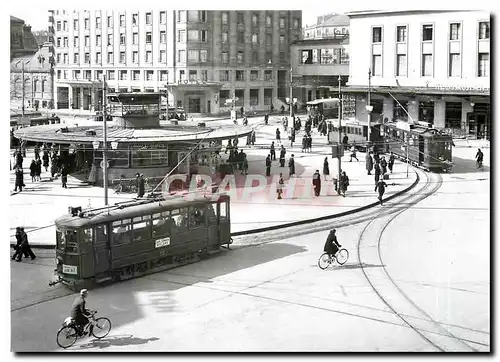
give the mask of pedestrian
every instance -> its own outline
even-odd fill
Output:
[[[343,194],[343,197],[345,197],[346,192],[349,185],[349,179],[345,171],[343,171],[340,177],[339,184],[340,189],[339,190],[340,192],[338,193]]]
[[[371,175],[371,172],[373,168],[373,164],[372,153],[373,152],[369,151],[366,153],[365,160],[365,165],[367,172],[368,175]]]
[[[61,178],[62,186],[63,188],[67,188],[67,182],[68,170],[66,165],[64,163],[61,168]]]
[[[276,139],[277,143],[281,143],[280,131],[279,128],[276,128]]]
[[[302,139],[302,152],[306,152],[307,146],[307,138],[305,134],[304,135]]]
[[[308,134],[307,137],[307,148],[309,152],[312,152],[312,138],[310,134]]]
[[[288,126],[288,118],[286,117],[284,117],[283,122],[283,127],[285,132],[287,132]]]
[[[238,155],[239,168],[242,172],[243,170],[243,164],[246,157],[246,155],[243,151],[243,149],[241,149],[239,154]],[[243,172],[242,173],[243,175]]]
[[[382,199],[384,192],[385,194],[385,189],[387,186],[387,185],[382,178],[381,180],[377,181],[375,189],[375,193],[378,189],[378,198],[382,206]]]
[[[21,149],[18,149],[18,151],[16,151],[16,165],[18,165],[21,169],[23,166],[23,159],[24,159],[22,154]]]
[[[375,162],[375,163],[379,163],[380,162],[380,158],[379,153],[380,152],[376,151],[373,157]]]
[[[23,170],[18,164],[15,169],[15,174],[16,178],[15,181],[15,190],[13,191],[17,192],[18,187],[19,188],[19,192],[21,192],[23,187],[25,186],[23,176]]]
[[[344,147],[344,150],[348,150],[348,136],[345,134],[343,138],[342,143]]]
[[[375,174],[374,178],[375,180],[375,184],[379,181],[380,177],[381,170],[380,166],[378,162],[375,162],[374,168]]]
[[[36,166],[35,175],[36,176],[35,179],[39,181],[41,181],[42,162],[39,157],[35,162]]]
[[[28,259],[29,255],[27,251],[27,249],[22,250],[21,246],[23,242],[23,235],[21,231],[21,227],[16,227],[16,235],[15,233],[16,241],[16,245],[13,247],[15,251],[11,259],[20,262],[23,255],[24,253],[24,257]]]
[[[329,168],[328,157],[325,157],[323,167],[323,173],[325,181],[327,181],[327,177],[329,174]]]
[[[270,175],[271,165],[271,155],[268,155],[266,159],[266,176],[270,176],[271,174]]]
[[[270,107],[270,112],[273,113],[274,111],[274,106],[272,103]]]
[[[294,154],[292,154],[288,164],[289,169],[289,173],[290,177],[295,174],[295,167]]]
[[[255,145],[256,137],[255,133],[255,129],[252,129],[251,138],[251,144],[254,145]]]
[[[239,141],[238,137],[235,137],[234,141],[233,139],[233,149],[237,151]]]
[[[281,146],[280,153],[279,164],[280,162],[280,167],[284,167],[285,165],[285,160],[286,150],[282,144]]]
[[[380,159],[381,174],[384,175],[387,173],[387,163],[385,159],[385,156],[382,156],[381,161]]]
[[[242,173],[243,175],[247,175],[248,173],[248,163],[247,156],[244,152],[243,155],[243,162]]]
[[[388,167],[391,173],[393,172],[393,168],[395,160],[395,157],[392,151],[391,152],[389,158]]]
[[[40,149],[38,145],[37,143],[34,149],[35,160],[39,158],[40,158]]]
[[[321,179],[320,175],[319,170],[315,170],[317,171],[313,174],[312,182],[314,187],[314,192],[316,197],[319,197],[321,189]]]
[[[476,158],[477,168],[482,168],[483,159],[484,155],[481,149],[479,147],[475,157]]]
[[[290,147],[293,147],[293,143],[295,142],[295,129],[293,128],[291,129],[290,142]]]
[[[268,125],[269,116],[267,112],[264,117],[265,126],[266,125]]]
[[[32,161],[29,168],[30,170],[30,175],[33,183],[36,179],[36,165],[35,160],[32,160]]]
[[[247,126],[248,124],[248,120],[246,115],[243,119],[243,126]]]
[[[271,145],[270,150],[271,161],[274,160],[276,160],[276,155],[274,141],[273,141]]]
[[[90,173],[89,171],[88,181],[91,185],[95,185],[97,181],[97,169],[96,162],[93,162],[91,166]]]
[[[137,196],[138,198],[142,198],[144,196],[145,192],[145,181],[142,174],[136,173],[136,178],[137,192]]]
[[[49,155],[47,150],[45,150],[44,149],[42,158],[43,162],[43,167],[44,167],[46,172],[48,171],[49,161]]]
[[[284,114],[285,108],[283,104],[281,107],[281,116],[285,115]]]
[[[352,162],[353,157],[354,158],[359,162],[359,158],[358,160],[356,154],[356,149],[354,145],[351,148],[350,161],[348,162]]]
[[[282,199],[282,195],[284,186],[283,174],[281,173],[280,172],[280,177],[278,182],[277,185],[277,199]]]
[[[231,139],[228,139],[228,142],[225,150],[225,154],[232,149],[232,144]]]
[[[244,113],[244,109],[243,105],[240,109],[241,117],[243,117]]]
[[[24,232],[24,227],[19,228],[21,229],[22,238],[21,249],[25,256],[25,258],[27,253],[31,258],[31,260],[34,260],[36,257],[31,249],[31,248],[28,241],[28,237],[25,231]]]

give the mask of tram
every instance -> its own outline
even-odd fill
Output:
[[[381,134],[384,139],[384,151],[388,153],[392,152],[398,157],[406,161],[407,155],[410,162],[414,165],[430,171],[449,171],[452,166],[452,135],[443,132],[437,129],[431,128],[426,125],[419,122],[413,125],[408,124],[407,122],[398,121],[394,122],[384,123],[381,127]]]
[[[90,288],[100,284],[129,279],[199,261],[201,257],[219,252],[224,245],[228,248],[232,241],[230,233],[230,197],[224,193],[204,196],[173,196],[131,201],[100,209],[86,210],[70,207],[68,215],[62,216],[55,221],[56,231],[56,280],[48,284],[54,285],[60,282],[75,290],[83,287]]]

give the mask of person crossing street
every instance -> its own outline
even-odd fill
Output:
[[[384,192],[385,194],[385,189],[387,186],[383,179],[380,179],[377,183],[375,188],[375,192],[379,191],[378,192],[378,198],[382,206],[382,199]]]

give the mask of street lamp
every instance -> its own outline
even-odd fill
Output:
[[[287,97],[286,100],[290,107],[290,118],[293,119],[293,107],[296,102],[297,102],[297,98],[293,98],[293,83],[292,68],[290,68],[290,97]]]
[[[369,68],[368,73],[368,92],[366,109],[368,113],[367,130],[367,142],[368,140],[367,147],[367,152],[369,152],[369,148],[371,145],[371,113],[373,110],[373,106],[371,106],[371,77],[372,73],[371,72],[371,68]]]
[[[339,92],[339,108],[338,112],[339,116],[339,124],[338,151],[338,180],[337,178],[338,184],[337,191],[340,196],[341,191],[340,188],[341,164],[341,153],[340,151],[342,143],[341,135],[342,127],[341,121],[342,119],[342,104],[341,83],[341,77],[340,74],[338,78]]]

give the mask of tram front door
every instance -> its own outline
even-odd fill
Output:
[[[94,271],[97,277],[99,273],[101,277],[109,276],[111,264],[111,254],[109,232],[108,226],[109,225],[105,224],[95,226],[94,253]]]

